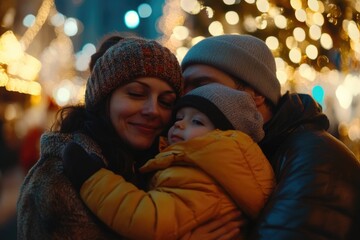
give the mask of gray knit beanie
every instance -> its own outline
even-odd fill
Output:
[[[173,89],[178,96],[182,95],[183,85],[183,80],[179,63],[174,54],[168,49],[160,45],[158,42],[139,38],[127,38],[121,40],[110,48],[97,60],[87,83],[85,95],[85,104],[86,108],[93,108],[110,93],[117,88],[126,84],[139,77],[157,77],[168,83]]]
[[[181,108],[186,107],[193,107],[204,113],[210,120],[214,124],[215,128],[222,130],[230,130],[232,129],[241,131],[249,135],[255,142],[259,142],[264,136],[262,115],[258,112],[254,101],[248,93],[230,88],[218,83],[212,83],[194,89],[179,99],[175,107],[174,114]]]
[[[181,64],[183,72],[188,66],[195,64],[203,64],[212,66],[240,80],[244,81],[276,105],[278,102],[281,95],[280,84],[276,76],[276,67],[275,60],[270,50],[263,41],[255,37],[248,35],[221,35],[207,38],[194,45],[186,54]]]

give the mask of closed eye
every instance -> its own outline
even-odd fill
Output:
[[[204,123],[202,121],[195,119],[193,119],[192,122],[196,125],[200,126],[204,126]]]
[[[128,95],[132,97],[138,98],[146,96],[142,93],[134,92],[128,92]]]

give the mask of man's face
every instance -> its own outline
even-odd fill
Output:
[[[195,64],[187,67],[183,72],[185,93],[191,90],[206,84],[213,83],[218,83],[229,87],[235,89],[247,92],[252,96],[256,104],[258,110],[262,115],[265,122],[269,121],[272,117],[272,113],[270,108],[265,101],[265,97],[258,93],[252,88],[249,86],[238,85],[234,78],[222,71],[210,66],[202,64]]]
[[[183,71],[183,73],[185,84],[185,93],[189,92],[191,90],[201,86],[204,85],[211,83],[218,83],[232,88],[237,89],[237,85],[233,78],[225,73],[213,67],[206,65],[200,64],[196,64],[188,67]]]

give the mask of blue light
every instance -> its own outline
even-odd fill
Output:
[[[132,10],[131,10],[127,12],[126,13],[124,17],[125,23],[125,24],[128,28],[133,29],[137,27],[138,27],[140,21],[139,20],[139,16],[136,11]]]
[[[323,87],[319,86],[321,85],[318,85],[314,86],[312,90],[312,94],[315,100],[323,107],[324,107],[324,99],[325,93]]]
[[[145,3],[141,4],[138,8],[138,11],[139,15],[141,18],[145,18],[150,17],[150,16],[152,13],[152,9],[150,5]]]

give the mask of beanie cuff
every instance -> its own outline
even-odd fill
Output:
[[[174,114],[173,119],[177,118],[176,117],[176,113],[182,108],[187,107],[191,107],[196,109],[205,114],[213,124],[215,128],[222,130],[224,130],[235,129],[233,125],[231,123],[226,117],[223,113],[223,112],[219,110],[217,106],[207,99],[200,96],[194,95],[185,95],[178,101],[174,110]]]

